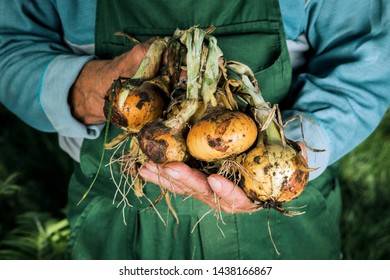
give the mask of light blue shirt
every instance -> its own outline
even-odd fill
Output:
[[[369,1],[365,0],[280,0],[281,10],[285,27],[290,56],[294,67],[294,78],[292,92],[298,96],[291,110],[283,112],[284,120],[294,116],[300,116],[303,121],[303,131],[298,119],[286,125],[286,135],[293,140],[302,140],[302,134],[307,143],[315,149],[324,149],[324,152],[315,152],[308,149],[309,166],[318,169],[310,174],[310,179],[317,177],[329,165],[335,162],[354,148],[372,133],[390,105],[390,2],[386,0]],[[73,158],[78,159],[77,149],[83,138],[97,138],[105,124],[86,126],[74,119],[67,102],[68,92],[84,64],[94,58],[94,29],[96,2],[92,0],[79,1],[63,0],[16,0],[0,2],[0,102],[32,127],[45,132],[56,132],[62,136],[62,145],[67,148]]]

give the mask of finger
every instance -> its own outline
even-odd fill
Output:
[[[195,170],[182,163],[170,163],[163,166],[156,164],[152,162],[148,162],[140,171],[142,177],[143,177],[147,180],[159,185],[167,189],[172,192],[188,196],[202,196],[209,195],[211,191],[204,174],[197,170]]]
[[[133,48],[126,52],[116,58],[117,62],[117,67],[116,71],[120,71],[118,76],[131,77],[136,73],[150,46],[157,38],[152,38],[146,41],[136,44]]]
[[[233,183],[220,175],[214,174],[208,177],[208,182],[211,188],[216,194],[216,195],[220,197],[220,202],[221,206],[225,212],[235,213],[244,212],[249,212],[254,210],[258,208],[247,196],[243,191],[243,190]]]
[[[169,164],[164,165],[164,171],[175,183],[179,185],[184,189],[192,193],[193,194],[207,196],[211,194],[211,190],[208,184],[205,174],[198,170],[191,168],[185,164],[177,162],[167,163]]]
[[[209,186],[207,178],[205,174],[200,171],[196,169],[191,168],[185,164],[180,162],[172,162],[174,163],[169,163],[163,166],[152,164],[151,163],[150,168],[155,168],[158,166],[161,171],[159,176],[162,176],[172,184],[171,186],[168,186],[168,190],[187,196],[190,196],[210,206],[211,207],[215,208],[216,204],[216,197],[214,193]]]
[[[159,165],[146,164],[146,165],[140,168],[139,172],[142,178],[147,181],[153,183],[162,187],[168,190],[177,194],[182,194],[183,196],[186,192],[179,187],[181,186],[176,185],[158,166]]]

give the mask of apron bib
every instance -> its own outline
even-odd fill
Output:
[[[337,259],[340,255],[340,238],[338,228],[340,209],[340,195],[333,168],[329,168],[322,176],[310,182],[302,195],[284,207],[304,207],[305,214],[289,218],[272,209],[249,214],[222,214],[221,218],[217,219],[214,210],[192,198],[183,199],[180,195],[172,196],[171,202],[180,219],[178,225],[164,199],[151,208],[151,204],[160,194],[160,187],[149,183],[144,187],[145,197],[137,198],[133,192],[117,188],[112,177],[118,182],[120,172],[103,165],[91,191],[82,203],[76,206],[97,172],[104,140],[102,135],[96,140],[85,140],[82,147],[80,164],[75,164],[75,170],[70,182],[68,218],[72,229],[72,236],[68,252],[69,258],[78,259]],[[226,58],[244,63],[253,69],[266,100],[275,103],[281,102],[287,96],[291,80],[291,69],[278,2],[274,0],[252,1],[210,1],[206,0],[188,1],[124,1],[97,0],[96,53],[99,58],[110,59],[128,50],[134,45],[123,37],[112,35],[117,31],[125,32],[142,41],[154,36],[171,36],[176,28],[185,29],[198,23],[203,29],[215,24],[216,29],[213,33]],[[109,130],[109,140],[121,131],[112,125]],[[268,225],[280,254],[276,253],[269,234]],[[104,164],[110,161],[112,152],[106,150]]]

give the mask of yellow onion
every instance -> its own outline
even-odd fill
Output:
[[[170,90],[168,90],[169,78],[165,75],[157,76],[161,66],[162,55],[167,48],[168,42],[168,38],[158,38],[153,41],[134,75],[130,78],[117,78],[111,87],[115,87],[113,95],[112,89],[108,90],[105,97],[104,112],[106,119],[112,102],[112,109],[110,121],[121,128],[130,132],[137,132],[144,124],[161,116],[164,108],[164,104],[162,96]]]
[[[183,132],[184,127],[173,127],[173,128],[166,126],[166,123],[161,120],[155,120],[145,125],[140,131],[137,137],[142,151],[146,156],[154,162],[160,164],[176,161],[184,161],[188,158],[188,154]]]
[[[164,91],[157,85],[149,81],[143,82],[138,88],[128,83],[122,83],[119,81],[116,88],[115,93],[113,97],[111,117],[110,122],[116,125],[127,131],[136,132],[140,130],[145,124],[162,116],[165,105],[164,98],[163,100]],[[107,118],[110,102],[110,94],[107,94],[105,100],[104,112]]]
[[[208,114],[192,126],[187,136],[187,146],[189,151],[192,156],[199,160],[210,162],[216,160],[225,158],[235,154],[239,154],[245,151],[253,145],[257,137],[257,128],[255,122],[247,115],[239,111],[234,111],[224,110]]]
[[[243,160],[242,164],[243,170],[240,185],[249,198],[255,201],[261,202],[265,205],[277,208],[282,204],[288,202],[297,197],[301,194],[307,184],[310,170],[307,165],[306,161],[303,157],[300,152],[299,146],[289,141],[283,144],[281,141],[269,141],[260,136],[261,139],[254,148],[247,153]]]

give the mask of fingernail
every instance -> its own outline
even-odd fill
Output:
[[[165,168],[164,170],[166,174],[170,177],[174,179],[179,179],[181,176],[181,174],[177,171],[173,169],[169,168]]]

